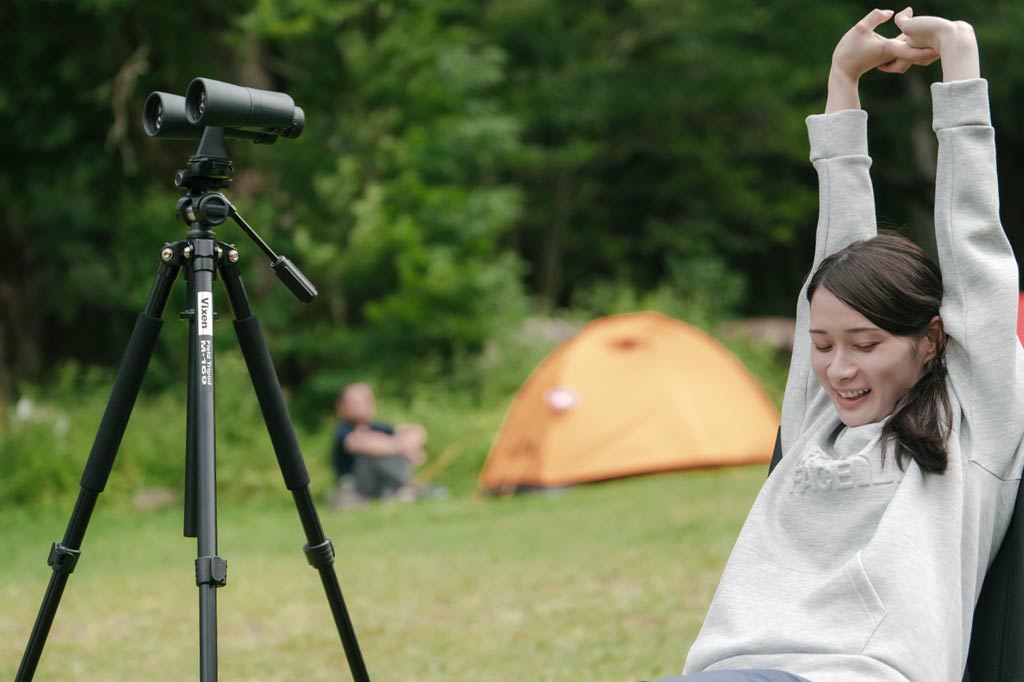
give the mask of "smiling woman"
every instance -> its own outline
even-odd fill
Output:
[[[894,16],[902,35],[886,40],[874,30],[894,17],[891,11],[875,10],[847,32],[834,50],[825,113],[807,118],[812,160],[818,175],[820,206],[813,274],[797,301],[797,327],[781,422],[782,457],[756,499],[730,557],[700,633],[689,652],[682,680],[697,682],[955,682],[963,677],[975,606],[985,574],[1005,534],[1020,481],[1024,431],[1024,351],[1016,338],[1017,266],[999,220],[994,135],[990,122],[987,83],[979,77],[977,46],[971,26],[935,17],[913,17],[910,8]],[[867,145],[867,114],[859,108],[858,80],[868,70],[900,71],[941,58],[944,82],[932,84],[933,128],[938,139],[934,229],[941,270],[917,247],[901,237],[877,234]]]

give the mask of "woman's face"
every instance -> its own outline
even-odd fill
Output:
[[[895,335],[878,327],[822,286],[815,291],[810,304],[811,366],[816,376],[834,403],[841,421],[848,426],[858,426],[883,420],[893,412],[897,403],[921,377],[924,365],[936,355],[936,343],[930,335],[919,339]]]

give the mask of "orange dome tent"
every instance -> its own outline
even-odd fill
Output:
[[[749,371],[715,339],[699,329],[659,313],[638,312],[597,319],[548,355],[529,377],[515,397],[479,478],[483,488],[494,491],[514,490],[522,486],[557,486],[676,469],[769,461],[779,420],[777,411]]]

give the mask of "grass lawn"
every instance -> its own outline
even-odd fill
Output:
[[[706,609],[735,536],[767,470],[762,466],[647,477],[577,488],[560,494],[493,500],[456,499],[407,505],[380,505],[349,512],[321,509],[324,526],[338,553],[337,569],[371,678],[377,682],[466,681],[633,681],[678,673]],[[106,511],[102,496],[83,545],[83,557],[69,583],[35,679],[86,682],[121,680],[156,682],[198,679],[198,591],[194,583],[195,541],[181,537],[180,507],[144,514]],[[229,561],[228,586],[218,591],[220,679],[236,681],[349,680],[346,661],[317,575],[304,561],[301,528],[283,488],[280,505],[220,506],[219,553]],[[13,679],[51,571],[45,562],[51,542],[61,538],[73,500],[61,511],[5,511],[0,519],[0,679]]]

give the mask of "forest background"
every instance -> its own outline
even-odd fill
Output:
[[[239,245],[247,286],[261,319],[320,493],[326,492],[333,398],[347,380],[368,380],[379,390],[383,418],[422,421],[431,432],[432,476],[457,492],[469,491],[511,397],[535,364],[570,330],[595,316],[640,309],[660,310],[719,334],[731,319],[789,313],[812,254],[817,184],[808,160],[804,117],[822,110],[830,53],[839,36],[872,6],[849,0],[826,3],[741,0],[403,0],[233,0],[204,4],[103,0],[12,0],[0,5],[0,140],[0,507],[70,500],[132,325],[149,292],[161,246],[185,235],[174,215],[174,177],[197,143],[146,138],[141,127],[141,105],[153,89],[181,94],[196,75],[289,93],[307,114],[303,136],[268,146],[230,143],[237,176],[227,195],[274,248],[296,262],[321,292],[311,305],[300,305],[278,282],[255,247],[229,224],[219,229],[219,238]],[[868,111],[879,221],[929,245],[935,152],[928,84],[942,77],[938,64],[900,76],[870,73],[861,86]],[[1003,0],[972,5],[936,0],[916,12],[966,19],[976,27],[997,130],[1003,219],[1011,244],[1022,245],[1024,138],[1014,114],[1024,109],[1024,4]],[[140,489],[181,485],[187,328],[175,320],[185,301],[179,287],[111,482],[114,499],[125,503]],[[219,476],[225,494],[256,499],[281,484],[226,314],[217,335]],[[734,338],[729,343],[778,401],[786,365],[772,350]]]

